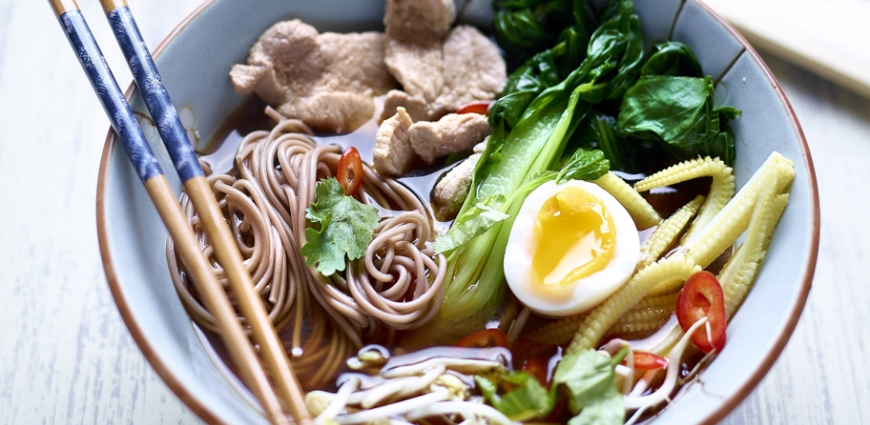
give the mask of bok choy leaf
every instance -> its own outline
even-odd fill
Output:
[[[654,46],[655,51],[646,61],[641,69],[641,75],[662,75],[695,77],[701,77],[703,76],[701,67],[692,50],[687,46],[682,43],[674,41],[668,41],[659,43]]]
[[[507,214],[497,209],[505,204],[505,198],[503,195],[497,195],[488,198],[472,207],[468,214],[466,214],[454,221],[449,232],[438,237],[434,244],[434,249],[436,253],[441,253],[450,251],[466,243],[473,238],[483,233],[499,222],[509,218]]]
[[[562,184],[572,179],[581,180],[595,180],[607,173],[610,168],[610,163],[601,150],[589,150],[581,148],[576,150],[572,157],[562,168],[556,178],[556,184]]]
[[[494,26],[498,45],[506,51],[509,63],[516,64],[522,63],[537,53],[552,47],[567,28],[572,28],[583,37],[583,45],[587,41],[596,24],[593,13],[586,0],[495,0],[492,5],[496,11]]]
[[[714,106],[714,89],[711,77],[700,78],[648,75],[639,78],[636,84],[625,93],[620,110],[617,123],[618,129],[622,134],[649,140],[660,141],[669,152],[681,160],[702,156],[720,157],[726,163],[732,163],[735,156],[735,142],[732,134],[725,125],[727,121],[737,117],[741,112],[728,106]]]

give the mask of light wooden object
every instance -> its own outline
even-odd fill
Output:
[[[224,289],[215,276],[161,168],[150,166],[157,161],[150,150],[131,110],[125,101],[117,102],[122,93],[93,36],[86,18],[74,0],[50,0],[49,4],[67,35],[73,51],[83,66],[96,94],[119,135],[133,167],[138,169],[151,201],[156,208],[193,280],[204,301],[211,309],[234,364],[260,401],[271,423],[277,425],[289,423],[252,346],[243,329]],[[212,241],[218,260],[227,274],[243,315],[247,320],[255,340],[259,342],[276,386],[281,390],[298,423],[305,425],[311,422],[300,388],[261,301],[254,290],[254,286],[209,185],[196,162],[194,154],[190,152],[187,157],[173,158],[190,197]],[[139,44],[144,45],[126,3],[116,3],[112,0],[103,0],[102,4],[112,23],[120,46],[128,58],[132,70],[153,114],[175,118],[169,125],[181,126],[147,50],[141,55],[135,50]],[[177,132],[164,133],[160,126],[167,148],[188,147],[187,137],[177,137]],[[114,269],[124,265],[104,260],[108,276],[114,275]],[[115,21],[111,18],[115,12],[127,14],[127,21]],[[185,161],[193,161],[193,167],[184,168]],[[141,83],[145,81],[156,81],[156,85]],[[136,37],[131,43],[127,35]],[[98,221],[104,220],[98,211]],[[128,303],[119,300],[119,306]]]
[[[152,200],[175,243],[175,247],[181,256],[197,284],[197,288],[210,308],[221,331],[221,335],[235,365],[241,372],[245,381],[256,395],[272,425],[289,424],[278,399],[263,369],[259,359],[241,325],[227,295],[202,252],[198,242],[167,181],[162,175],[148,180],[145,185]],[[214,195],[206,185],[207,193],[202,188],[203,183],[207,184],[203,176],[189,180],[190,186],[200,198],[210,196],[214,204]],[[203,220],[206,226],[211,225],[213,232],[220,233],[211,222]],[[246,308],[247,313],[256,314],[256,308]],[[271,323],[265,317],[265,323]],[[261,302],[257,299],[252,301]]]
[[[859,0],[824,1],[820,0],[702,0],[738,29],[755,48],[777,56],[809,70],[865,97],[870,98],[870,7],[870,2]]]
[[[185,189],[200,218],[202,223],[213,243],[218,261],[223,266],[243,316],[249,320],[254,340],[260,344],[260,353],[267,368],[273,379],[275,387],[289,407],[294,419],[301,425],[309,425],[313,423],[304,401],[304,395],[285,351],[255,289],[250,273],[246,270],[240,253],[222,213],[215,199],[215,195],[205,177],[192,177],[184,183]]]

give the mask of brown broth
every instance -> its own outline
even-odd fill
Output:
[[[234,168],[235,152],[246,135],[257,130],[270,130],[276,123],[264,113],[267,104],[257,96],[253,95],[245,99],[241,105],[230,114],[212,138],[198,152],[200,159],[209,164],[213,173],[225,173]],[[406,176],[397,179],[417,196],[427,208],[433,223],[433,228],[436,232],[447,231],[452,221],[442,222],[435,220],[429,201],[431,193],[439,178],[457,164],[446,164],[444,160],[429,165],[421,160],[414,164],[414,170]],[[362,161],[372,164],[374,141],[383,107],[384,96],[375,99],[376,108],[372,119],[356,130],[348,134],[334,135],[317,134],[312,138],[319,144],[337,144],[343,148],[353,146],[359,151]],[[391,349],[405,352],[431,347],[435,345],[449,345],[477,329],[429,329],[427,338],[422,339],[413,337],[420,332],[410,331],[399,331],[392,334],[384,341],[378,340],[370,342],[383,344]],[[204,330],[205,335],[226,365],[238,376],[236,371],[220,338],[215,334]],[[278,330],[282,341],[289,343],[292,334],[290,328]],[[396,212],[379,208],[379,213],[382,217],[394,216]],[[324,390],[336,389],[333,384],[329,384]],[[505,307],[496,310],[497,315],[501,315]]]
[[[521,369],[527,360],[534,357],[547,361],[550,378],[562,355],[563,347],[535,342],[521,337],[511,352],[505,349],[459,349],[448,345],[478,330],[454,326],[450,328],[426,326],[421,329],[391,333],[386,341],[378,340],[368,342],[382,344],[374,347],[394,354],[384,367],[389,368],[404,364],[412,364],[436,356],[493,359],[501,358],[509,368]],[[266,104],[256,96],[250,96],[241,106],[230,114],[216,134],[199,153],[202,160],[209,164],[213,172],[222,173],[230,171],[234,166],[235,152],[244,136],[254,131],[271,129],[275,124],[264,112]],[[705,194],[709,189],[711,179],[697,179],[692,181],[654,190],[642,195],[665,218],[699,194]],[[355,131],[342,135],[314,135],[317,144],[337,144],[345,148],[352,146],[357,148],[363,161],[371,164],[375,137],[383,105],[383,97],[376,98],[376,110],[372,119]],[[409,175],[397,179],[419,197],[434,218],[429,201],[431,192],[441,176],[455,165],[442,162],[427,164],[419,161]],[[523,306],[506,290],[503,299],[492,318],[482,321],[486,328],[499,328],[506,332]],[[334,391],[341,382],[352,376],[358,377],[366,388],[380,382],[378,377],[345,369],[322,390]],[[238,375],[219,336],[204,330],[205,335],[225,364]],[[532,314],[526,324],[524,333],[555,321],[555,319]],[[643,179],[644,175],[616,172],[630,183]],[[690,357],[681,367],[684,372],[691,369],[701,359]],[[434,229],[438,232],[446,230],[452,222],[438,222],[433,219]],[[648,238],[654,228],[638,232],[642,242]],[[290,340],[290,329],[279,329],[282,340]],[[715,263],[718,268],[730,257],[731,249]],[[381,210],[380,215],[385,216],[396,214],[388,210]],[[465,380],[473,387],[473,380]],[[653,417],[652,412],[644,418]]]

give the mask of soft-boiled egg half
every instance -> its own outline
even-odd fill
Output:
[[[505,276],[512,291],[521,302],[535,312],[550,316],[566,316],[591,310],[622,286],[633,275],[639,256],[639,236],[634,222],[627,211],[615,198],[595,184],[584,181],[572,180],[560,185],[551,181],[534,190],[525,200],[511,229],[504,259]]]

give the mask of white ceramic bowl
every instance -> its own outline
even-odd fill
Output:
[[[640,16],[648,48],[655,40],[675,39],[693,48],[706,73],[712,75],[717,84],[717,101],[741,109],[744,113],[730,124],[738,144],[734,171],[739,188],[774,149],[794,161],[797,174],[791,187],[791,200],[776,231],[765,264],[749,296],[729,325],[729,340],[725,349],[703,373],[704,386],[692,386],[654,420],[655,424],[716,423],[751,392],[782,351],[797,322],[809,290],[815,266],[819,233],[819,210],[816,183],[808,147],[792,108],[765,64],[741,36],[703,4],[695,0],[635,0],[635,10]],[[111,131],[105,145],[99,173],[97,205],[99,241],[108,282],[125,323],[149,362],[183,402],[208,423],[266,423],[254,400],[206,345],[176,296],[167,269],[163,245],[167,232],[123,152],[118,149]],[[215,0],[202,5],[155,49],[159,69],[186,124],[204,141],[211,139],[224,119],[243,101],[230,87],[228,72],[232,64],[243,62],[251,45],[265,29],[278,21],[297,17],[323,31],[347,32],[382,28],[383,0],[320,0],[316,2],[269,0],[246,1]],[[488,1],[470,0],[464,20],[485,25],[490,21]],[[156,134],[149,139],[165,170],[174,169]],[[149,116],[140,96],[131,88],[132,108],[143,116]],[[177,177],[168,177],[176,192],[182,188]]]

